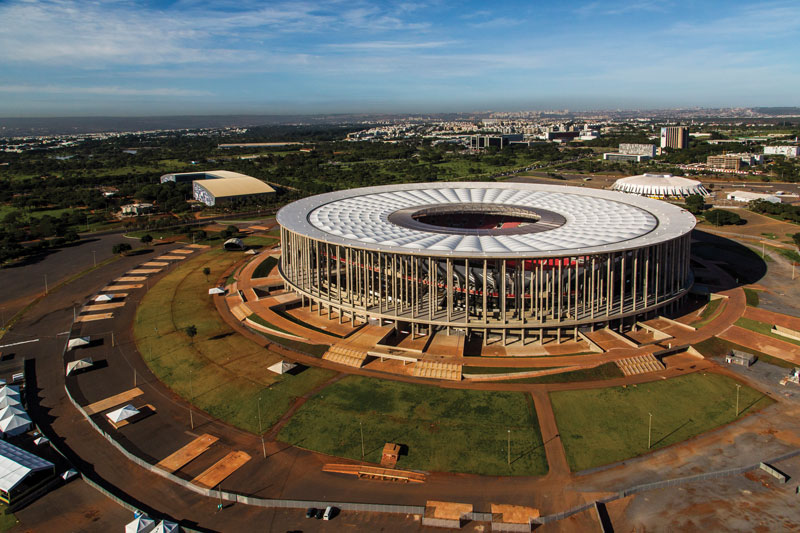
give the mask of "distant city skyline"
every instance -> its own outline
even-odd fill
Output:
[[[513,2],[490,5],[484,2],[384,2],[356,1],[284,2],[218,1],[210,5],[194,0],[151,2],[57,0],[34,1],[10,0],[0,4],[0,116],[51,116],[263,113],[268,114],[465,112],[483,110],[708,107],[797,106],[800,81],[800,3],[792,1],[757,2],[583,1],[568,4]]]

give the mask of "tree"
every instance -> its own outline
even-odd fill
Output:
[[[737,214],[732,212],[719,209],[713,209],[705,213],[704,218],[710,223],[716,226],[731,225],[736,225],[743,224],[744,220]]]
[[[798,248],[800,248],[800,233],[795,233],[791,235],[793,241]]]
[[[184,331],[185,331],[186,335],[190,338],[190,344],[193,344],[193,339],[197,334],[197,330],[196,326],[194,324],[187,326]]]
[[[205,276],[206,277],[206,281],[208,281],[208,277],[211,271],[209,267],[204,267],[202,270],[202,272]],[[799,233],[798,235],[800,235]]]
[[[118,254],[123,255],[132,249],[131,245],[127,243],[120,243],[113,245],[112,250],[113,255],[114,254]]]
[[[146,245],[148,245],[153,241],[153,237],[149,234],[145,234],[140,238],[140,242]]]
[[[194,232],[194,236],[198,241],[200,240],[204,240],[207,238],[207,234],[205,230],[196,230],[198,231]]]
[[[691,213],[696,215],[702,212],[705,207],[705,202],[703,196],[698,194],[694,194],[687,197],[685,202],[687,210]]]
[[[233,236],[238,235],[239,231],[238,227],[234,225],[228,225],[226,229],[231,236]]]

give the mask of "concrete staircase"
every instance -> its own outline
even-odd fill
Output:
[[[456,381],[461,381],[462,377],[462,365],[456,364],[421,360],[415,363],[412,375],[418,377]]]
[[[634,375],[660,371],[665,369],[665,365],[659,361],[656,357],[651,354],[648,354],[617,360],[616,363],[625,376],[629,376]]]

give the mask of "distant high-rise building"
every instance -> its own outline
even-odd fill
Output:
[[[683,149],[688,147],[689,143],[689,134],[688,127],[682,126],[674,126],[670,127],[661,127],[661,148]]]
[[[764,146],[764,154],[771,155],[782,155],[786,157],[796,157],[800,156],[800,146]]]
[[[742,161],[740,155],[716,155],[707,157],[707,165],[710,167],[719,169],[740,170]]]

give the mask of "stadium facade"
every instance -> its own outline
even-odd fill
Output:
[[[278,214],[282,243],[280,272],[286,286],[321,315],[341,321],[375,321],[423,335],[443,330],[450,334],[481,335],[483,343],[500,338],[503,343],[577,339],[583,330],[608,326],[622,331],[645,317],[660,314],[686,297],[693,280],[690,268],[690,233],[696,222],[689,212],[664,202],[611,191],[539,184],[450,182],[380,186],[334,192],[306,198],[283,207]]]

